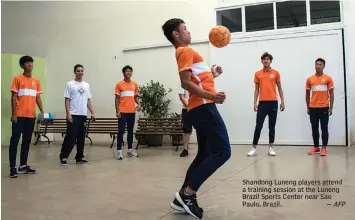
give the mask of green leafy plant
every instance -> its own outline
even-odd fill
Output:
[[[163,118],[168,116],[171,102],[171,100],[166,98],[166,96],[173,90],[171,89],[166,89],[161,83],[152,81],[151,79],[151,81],[145,85],[141,86],[139,86],[139,98],[144,115],[151,118]]]

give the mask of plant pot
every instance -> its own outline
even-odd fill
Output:
[[[148,143],[145,137],[141,136],[139,136],[137,137],[136,135],[136,140],[138,141],[138,145],[148,145]]]
[[[163,135],[148,135],[147,134],[146,139],[148,146],[162,146],[163,139]]]

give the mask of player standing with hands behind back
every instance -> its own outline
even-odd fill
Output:
[[[272,69],[270,65],[273,59],[272,55],[266,52],[261,57],[261,61],[263,65],[263,69],[256,72],[254,78],[255,87],[254,98],[254,109],[257,113],[256,124],[253,140],[253,148],[248,152],[247,156],[252,156],[256,155],[256,149],[260,136],[261,131],[263,127],[264,121],[267,115],[269,119],[269,147],[268,154],[271,156],[275,156],[276,154],[273,148],[273,145],[275,137],[275,129],[277,116],[278,106],[278,100],[276,90],[277,86],[281,100],[280,109],[283,112],[285,107],[284,102],[283,89],[282,91],[280,76],[279,72],[274,69]],[[257,103],[259,98],[259,104]]]
[[[180,191],[175,193],[175,200],[169,205],[174,209],[180,211],[185,211],[196,218],[202,218],[203,214],[203,210],[198,206],[196,194],[202,184],[220,167],[230,158],[231,154],[230,144],[227,130],[223,120],[217,109],[216,104],[221,104],[226,100],[226,95],[222,92],[216,92],[214,88],[214,77],[222,73],[222,69],[219,67],[208,68],[200,54],[190,47],[191,39],[190,33],[187,29],[183,20],[176,18],[166,21],[162,28],[165,36],[175,47],[177,64],[182,88],[190,92],[190,98],[188,103],[189,119],[196,131],[198,144],[198,153],[188,169],[185,179]]]
[[[316,153],[320,153],[320,156],[327,156],[327,147],[329,135],[328,128],[329,117],[332,113],[334,98],[334,85],[332,77],[328,75],[323,73],[325,65],[325,60],[321,58],[318,58],[315,63],[316,73],[308,78],[306,82],[306,95],[307,113],[309,114],[312,128],[312,133],[314,144],[312,148],[307,154],[312,155]],[[319,121],[320,121],[322,133],[322,150],[319,149]],[[310,94],[312,90],[312,96],[310,100]]]

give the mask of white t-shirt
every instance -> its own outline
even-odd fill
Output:
[[[87,116],[87,107],[88,99],[92,98],[89,84],[83,81],[82,82],[78,82],[74,80],[67,82],[64,93],[64,97],[70,99],[70,111],[71,115],[76,115]]]
[[[189,92],[186,90],[182,88],[180,88],[178,92],[179,95],[184,95],[185,98],[188,102],[189,98]],[[183,106],[183,109],[187,109],[186,108],[183,104],[182,108]]]

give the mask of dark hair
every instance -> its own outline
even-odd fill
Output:
[[[319,58],[314,62],[322,62],[325,67],[325,60],[321,58]]]
[[[76,68],[80,68],[78,67],[84,68],[83,65],[79,64],[78,64],[74,66],[74,72],[78,69]]]
[[[167,21],[166,21],[162,27],[162,29],[166,38],[173,44],[174,44],[174,40],[172,36],[173,31],[179,31],[179,29],[178,29],[180,25],[186,23],[181,19],[177,18],[174,18]]]
[[[261,60],[264,60],[267,56],[270,60],[271,62],[273,60],[273,56],[267,52],[266,52],[262,54],[264,55],[261,56]]]
[[[133,68],[131,66],[127,65],[122,68],[122,73],[126,73],[124,72],[129,69],[129,70],[133,71]]]
[[[24,56],[22,57],[21,57],[19,61],[19,65],[22,67],[26,62],[30,62],[33,63],[34,61],[32,57],[28,56]]]

